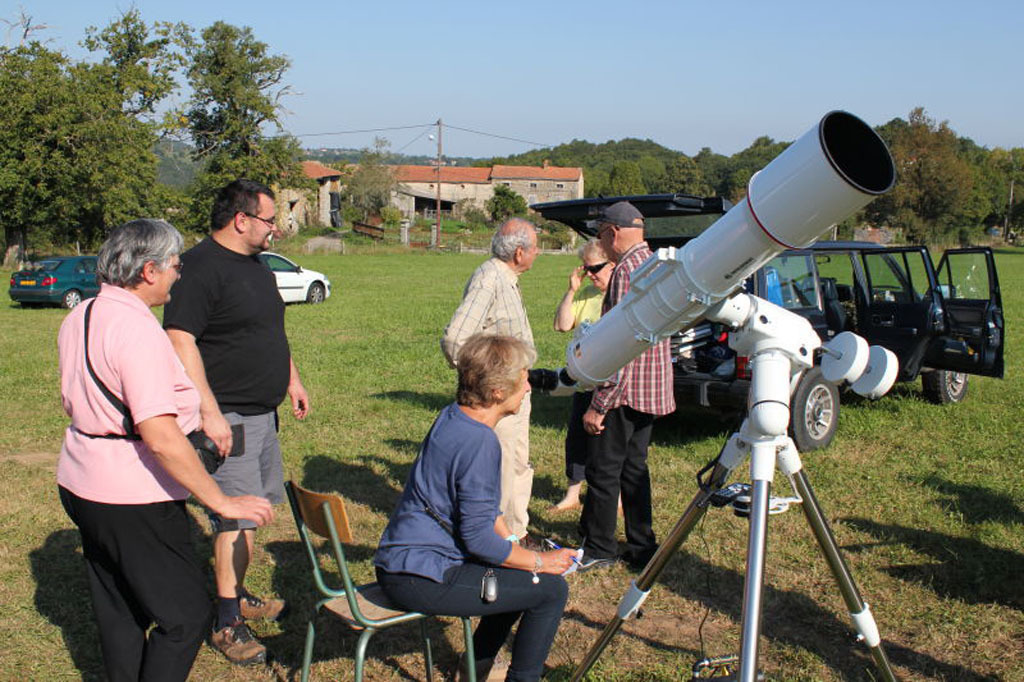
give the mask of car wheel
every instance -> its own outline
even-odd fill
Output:
[[[82,294],[78,290],[72,289],[64,293],[62,300],[62,306],[67,309],[72,309],[82,302]]]
[[[306,302],[309,303],[322,303],[325,299],[325,290],[324,285],[318,282],[315,282],[311,284],[307,293]]]
[[[969,379],[969,374],[948,370],[933,370],[922,374],[922,382],[923,392],[927,399],[936,404],[961,403],[967,395]]]
[[[819,368],[815,367],[804,373],[799,382],[791,400],[791,433],[798,450],[804,452],[825,448],[831,443],[838,425],[840,403],[838,388],[824,379]]]

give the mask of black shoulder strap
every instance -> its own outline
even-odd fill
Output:
[[[116,438],[125,438],[131,440],[141,440],[140,436],[135,432],[133,419],[129,408],[112,392],[106,386],[95,373],[89,357],[89,335],[92,307],[96,299],[94,298],[86,304],[84,320],[85,333],[84,337],[85,355],[85,363],[90,376],[103,394],[109,401],[123,416],[122,425],[125,431],[125,435],[117,434],[107,434],[95,437]]]

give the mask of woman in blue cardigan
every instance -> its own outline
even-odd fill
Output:
[[[473,638],[479,679],[484,680],[514,623],[519,620],[507,680],[538,680],[565,607],[569,589],[562,575],[571,565],[576,553],[566,548],[537,553],[518,546],[499,513],[501,449],[492,427],[502,418],[517,411],[529,387],[526,374],[536,355],[525,343],[510,337],[477,335],[465,343],[458,356],[458,389],[456,402],[443,409],[423,443],[400,500],[382,536],[375,560],[378,581],[387,595],[402,608],[435,615],[482,616]],[[496,590],[484,589],[487,583],[496,583]]]

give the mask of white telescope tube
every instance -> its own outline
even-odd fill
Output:
[[[701,320],[708,308],[738,288],[745,279],[783,250],[808,246],[824,231],[892,188],[895,178],[894,164],[884,143],[869,125],[845,111],[832,111],[751,179],[745,199],[681,249],[660,249],[633,273],[630,290],[624,299],[567,348],[567,373],[580,384],[595,385],[608,380],[623,366],[658,341]]]

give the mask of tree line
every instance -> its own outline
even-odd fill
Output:
[[[886,226],[900,230],[906,242],[975,242],[982,239],[986,230],[1008,226],[1019,233],[1024,219],[1024,192],[1019,189],[1024,176],[1024,148],[990,150],[956,134],[945,121],[938,122],[928,116],[924,108],[914,108],[906,119],[896,118],[875,129],[892,151],[897,170],[896,187],[840,226],[840,234],[849,238],[855,225]],[[763,136],[732,156],[719,155],[706,147],[691,157],[648,140],[628,139],[597,144],[580,140],[485,162],[515,165],[540,165],[546,160],[557,166],[583,167],[587,197],[680,192],[702,196],[717,195],[736,201],[744,197],[750,177],[791,144]],[[1018,187],[1011,200],[1012,186]]]
[[[282,99],[290,93],[284,77],[291,63],[286,56],[276,55],[247,28],[219,22],[199,31],[183,23],[144,22],[134,8],[103,29],[88,28],[82,43],[93,59],[76,61],[39,38],[28,15],[13,23],[21,32],[20,44],[0,47],[0,219],[5,246],[36,250],[76,244],[86,249],[97,246],[111,227],[138,216],[164,216],[185,230],[204,232],[214,189],[241,175],[278,187],[315,188],[298,164],[307,154],[280,125]],[[896,187],[839,227],[846,236],[857,223],[901,229],[906,241],[978,241],[987,229],[1006,225],[1019,232],[1024,213],[1023,191],[1011,198],[1011,187],[1024,179],[1024,149],[983,148],[917,109],[876,128],[891,149],[899,172]],[[599,144],[579,140],[510,157],[478,160],[478,164],[583,166],[587,196],[613,196],[665,192],[723,196],[737,202],[744,195],[750,177],[790,144],[763,135],[738,153],[726,157],[706,147],[692,157],[647,140],[629,139]],[[385,175],[390,156],[383,140],[361,154],[359,167],[345,171],[350,185],[346,205],[363,213],[385,210],[394,181]],[[491,212],[508,211],[502,196]],[[169,105],[186,87],[183,104]]]
[[[279,122],[281,98],[289,93],[283,77],[289,66],[288,58],[274,54],[248,30],[220,21],[198,32],[184,23],[157,22],[147,25],[134,8],[103,29],[88,28],[82,44],[95,58],[76,62],[37,37],[30,18],[23,13],[16,25],[22,30],[19,45],[0,47],[0,151],[0,219],[6,248],[40,249],[77,243],[84,248],[94,248],[114,225],[141,216],[165,216],[184,229],[205,231],[214,189],[240,176],[279,186],[312,187],[300,171],[301,148],[296,139],[284,133]],[[198,171],[184,190],[157,181],[157,142],[173,139],[188,141],[191,160],[198,163]],[[168,106],[169,97],[180,92],[186,83],[189,95],[181,106]]]

